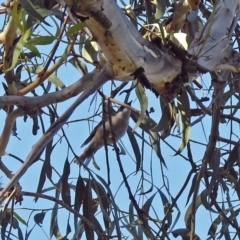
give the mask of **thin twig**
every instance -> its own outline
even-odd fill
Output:
[[[211,130],[209,138],[209,142],[206,149],[201,167],[196,179],[195,187],[193,195],[192,204],[191,225],[191,232],[190,239],[194,239],[195,232],[196,206],[196,201],[200,184],[201,178],[204,177],[207,188],[209,185],[208,180],[205,173],[206,171],[207,165],[211,160],[211,158],[215,148],[218,135],[219,135],[218,131],[221,113],[221,105],[223,93],[223,90],[225,86],[225,83],[221,81],[218,81],[218,76],[216,73],[212,73],[212,76],[214,88],[214,94],[215,98],[213,104],[212,115],[212,119]]]
[[[60,65],[61,67],[61,65],[66,58],[65,54],[63,54],[59,60],[49,69],[48,69],[54,55],[58,48],[63,34],[67,23],[67,19],[69,19],[66,17],[63,25],[60,32],[56,42],[46,63],[43,70],[39,73],[37,77],[32,83],[28,85],[24,88],[19,90],[17,93],[17,95],[21,96],[26,94],[30,92],[40,85],[46,79],[56,70],[57,70]],[[66,54],[69,55],[72,49],[75,42],[74,39],[71,39],[69,45],[68,45]]]
[[[212,113],[211,109],[207,108],[197,97],[192,91],[190,87],[188,86],[185,87],[192,100],[196,102],[201,109],[206,113],[211,116],[212,114]]]
[[[103,237],[103,233],[101,233],[97,227],[85,217],[68,205],[66,204],[62,201],[54,197],[50,196],[40,193],[35,193],[23,191],[22,194],[25,196],[30,196],[30,197],[46,199],[56,203],[60,205],[64,208],[78,217],[91,228],[94,230],[99,237]]]
[[[106,69],[104,69],[98,73],[98,79],[95,75],[96,78],[86,91],[84,91],[74,103],[65,111],[63,115],[56,120],[49,128],[36,144],[33,146],[27,158],[21,167],[11,179],[9,182],[0,193],[0,199],[1,201],[4,197],[7,191],[9,191],[14,184],[19,181],[19,180],[27,170],[28,168],[36,158],[44,149],[51,140],[59,130],[63,126],[74,111],[84,100],[92,94],[107,81],[106,76]]]

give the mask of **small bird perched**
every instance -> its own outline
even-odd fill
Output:
[[[113,136],[116,143],[126,132],[129,124],[129,120],[131,112],[132,111],[128,108],[124,107],[120,107],[119,111],[111,117],[111,120],[112,128],[111,130],[109,119],[106,119],[105,124],[105,129],[104,131],[103,121],[100,122],[94,129],[91,133],[89,137],[85,140],[81,147],[85,145],[90,144],[89,145],[84,151],[75,161],[76,163],[88,165],[93,156],[98,150],[104,146],[104,137],[107,144],[113,144]]]

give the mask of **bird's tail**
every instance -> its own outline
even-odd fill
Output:
[[[75,162],[82,165],[83,164],[88,165],[89,163],[96,151],[93,147],[89,146],[90,147],[87,147],[81,155],[77,158],[76,158]]]

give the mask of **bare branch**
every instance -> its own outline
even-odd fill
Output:
[[[88,97],[92,94],[107,81],[106,76],[106,72],[104,68],[99,74],[99,79],[94,79],[94,81],[89,86],[69,108],[65,111],[63,115],[54,122],[40,139],[33,147],[27,158],[21,167],[12,178],[10,181],[4,188],[0,193],[0,201],[3,199],[7,191],[9,191],[14,184],[16,184],[26,171],[31,164],[47,145],[66,122],[71,115],[78,106]]]

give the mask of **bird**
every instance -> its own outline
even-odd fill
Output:
[[[84,141],[81,147],[88,145],[84,150],[84,151],[80,156],[75,159],[75,162],[81,165],[83,164],[86,166],[88,165],[90,161],[93,157],[96,152],[105,145],[105,140],[108,146],[113,144],[113,139],[114,139],[116,143],[118,141],[123,137],[126,132],[128,128],[131,111],[129,108],[121,106],[118,112],[111,116],[111,125],[110,127],[109,117],[108,119],[107,117],[105,121],[102,120],[94,129],[90,134],[88,138]],[[127,104],[130,106],[131,102]],[[105,129],[104,131],[104,126],[102,125],[105,125]],[[103,139],[105,138],[106,140]]]

